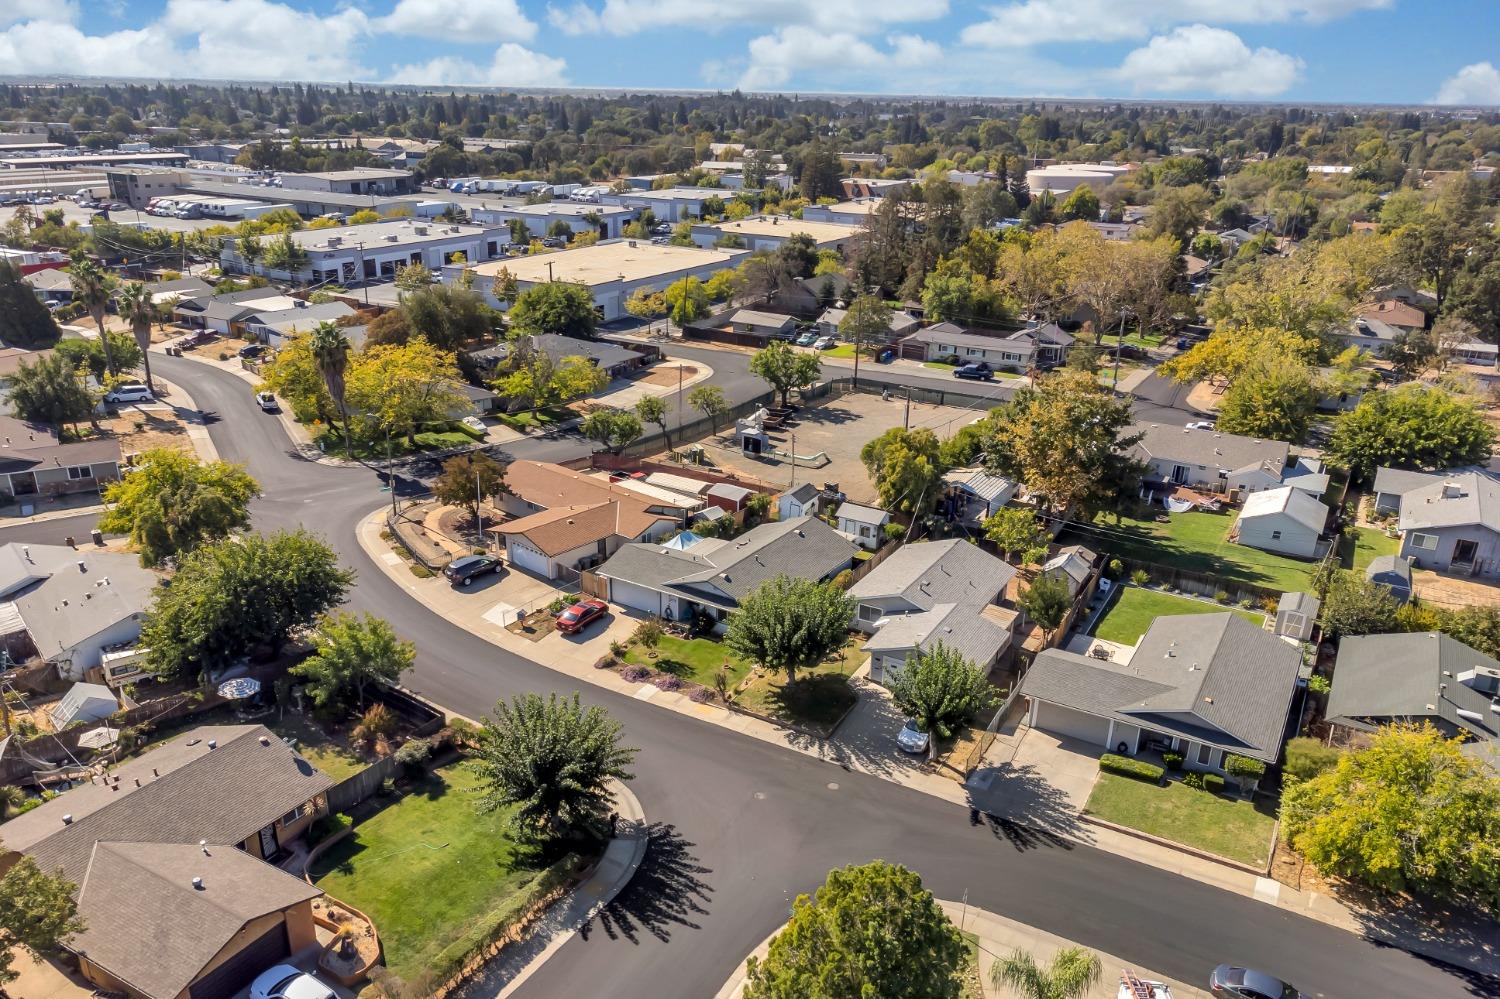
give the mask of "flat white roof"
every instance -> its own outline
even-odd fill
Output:
[[[510,206],[502,206],[492,209],[479,209],[479,211],[493,211],[532,216],[567,216],[578,217],[592,213],[602,216],[629,214],[636,210],[628,206],[559,201],[541,204]]]
[[[843,223],[794,219],[788,216],[757,216],[731,222],[703,223],[693,228],[713,229],[721,232],[760,236],[777,236],[788,237],[798,234],[806,234],[819,244],[845,239],[862,232],[861,227]]]
[[[749,251],[653,244],[646,240],[605,240],[592,246],[544,254],[515,257],[482,263],[472,268],[476,275],[492,277],[503,268],[508,269],[518,282],[537,283],[552,280],[577,282],[591,287],[621,280],[631,282],[717,264],[729,265]]]
[[[839,202],[835,204],[823,206],[809,206],[823,209],[830,212],[845,214],[863,214],[867,215],[875,210],[881,203],[881,199],[875,198],[869,198]]]
[[[424,222],[420,220],[403,219],[321,229],[302,229],[291,234],[293,241],[304,248],[311,250],[346,249],[363,243],[366,250],[377,250],[386,245],[437,242],[466,238],[482,238],[498,229],[493,226]],[[330,237],[337,239],[339,243],[330,243]],[[393,235],[398,238],[393,241],[386,238]]]
[[[681,200],[706,200],[712,196],[727,200],[734,198],[735,192],[723,188],[675,187],[665,189],[622,192],[617,196],[658,200],[683,199]]]

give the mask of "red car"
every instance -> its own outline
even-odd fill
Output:
[[[565,634],[576,634],[589,624],[607,614],[609,609],[606,602],[596,599],[587,599],[575,603],[558,615],[555,624],[558,631]]]

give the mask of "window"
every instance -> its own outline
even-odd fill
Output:
[[[94,477],[92,467],[90,466],[71,466],[67,468],[68,478],[72,480],[92,479]]]
[[[860,620],[867,621],[874,621],[879,619],[882,615],[882,611],[880,607],[873,605],[860,604],[858,611]]]
[[[1214,750],[1211,746],[1204,744],[1198,744],[1195,760],[1197,764],[1201,766],[1212,766],[1211,762]]]
[[[280,820],[281,826],[288,826],[308,812],[308,805],[304,803],[297,806],[283,816]]]
[[[1273,530],[1271,537],[1272,540],[1280,540],[1282,536],[1282,532],[1279,530]]]
[[[1438,537],[1434,535],[1418,533],[1412,533],[1409,538],[1410,545],[1413,549],[1425,551],[1435,551],[1438,544]]]

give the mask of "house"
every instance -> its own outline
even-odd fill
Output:
[[[62,443],[56,432],[49,427],[8,416],[0,416],[0,493],[13,497],[25,507],[37,496],[48,497],[99,490],[102,483],[116,481],[120,476],[121,448],[115,438],[94,438],[74,443]]]
[[[1074,338],[1053,323],[1034,325],[1012,332],[974,330],[945,320],[909,336],[902,341],[904,356],[918,356],[927,362],[957,359],[958,363],[984,363],[995,369],[1023,372],[1035,367],[1049,368],[1061,363]]]
[[[269,267],[264,254],[281,236],[262,238],[262,256],[247,261],[237,239],[224,239],[220,265],[230,273],[265,273],[304,283],[334,282],[339,283],[394,277],[403,267],[419,263],[436,272],[458,256],[469,264],[491,260],[502,255],[504,245],[510,241],[510,232],[505,226],[439,223],[423,219],[406,218],[320,229],[302,229],[286,235],[304,258],[291,269]]]
[[[311,903],[322,891],[271,864],[327,809],[325,793],[335,783],[260,725],[196,727],[0,826],[0,871],[26,854],[44,870],[57,871],[77,886],[77,905],[87,929],[65,943],[78,958],[81,975],[96,986],[137,999],[229,999],[265,968],[317,943]]]
[[[872,636],[865,647],[871,658],[870,678],[883,683],[919,651],[927,651],[939,641],[962,654],[982,670],[988,671],[1010,645],[1012,615],[998,606],[1015,572],[1010,565],[961,538],[905,545],[849,588],[849,595],[858,602],[853,627]]]
[[[1362,352],[1381,357],[1405,332],[1373,316],[1367,317],[1361,316],[1354,319],[1348,327],[1336,334],[1343,348],[1354,347]]]
[[[1487,369],[1494,369],[1500,361],[1500,345],[1474,340],[1468,340],[1450,345],[1447,352],[1449,360],[1456,364],[1471,365]]]
[[[668,504],[600,478],[557,465],[529,460],[516,460],[506,467],[507,493],[498,498],[499,507],[514,518],[487,530],[504,546],[509,564],[550,580],[599,564],[627,542],[654,540],[672,533],[682,525],[686,511],[680,502]]]
[[[884,198],[908,190],[913,182],[908,179],[883,179],[852,176],[841,179],[840,183],[846,197],[851,199],[860,198]]]
[[[214,293],[212,285],[198,277],[186,277],[178,279],[158,281],[147,285],[147,289],[152,295],[153,303],[157,305],[173,302],[211,297]]]
[[[243,289],[239,291],[179,301],[173,308],[174,317],[184,325],[228,335],[237,323],[259,311],[268,312],[294,308],[300,300],[288,296],[272,287]]]
[[[30,287],[39,299],[45,303],[71,303],[73,292],[71,277],[68,272],[54,268],[45,268],[24,274],[22,281]]]
[[[1189,770],[1223,771],[1225,755],[1235,754],[1274,764],[1279,756],[1302,660],[1299,649],[1233,613],[1158,616],[1127,659],[1103,660],[1057,649],[1044,650],[1035,658],[1019,689],[1028,698],[1031,726],[1131,756],[1151,744],[1182,753]]]
[[[861,198],[828,205],[806,205],[802,212],[802,221],[832,222],[854,226],[863,226],[868,218],[879,206],[883,200],[879,198]]]
[[[1042,565],[1041,576],[1062,581],[1068,588],[1069,595],[1075,597],[1087,584],[1098,557],[1096,553],[1080,545],[1071,545],[1063,547]]]
[[[892,343],[910,334],[920,327],[919,320],[904,311],[894,310],[889,313],[887,333],[865,341],[869,344],[878,338],[887,343]],[[816,320],[819,332],[823,335],[849,339],[841,335],[840,326],[847,314],[847,310],[843,308],[827,308]]]
[[[884,540],[884,529],[890,522],[890,514],[883,510],[855,503],[845,502],[840,505],[837,511],[837,529],[863,548],[873,551],[879,548]]]
[[[532,349],[542,350],[555,365],[559,365],[568,357],[582,356],[614,378],[624,377],[648,364],[651,358],[647,355],[606,339],[588,340],[556,334],[535,334],[515,341],[507,340],[492,346],[469,352],[468,357],[486,371],[494,373],[522,342]]]
[[[1427,323],[1426,313],[1413,305],[1396,299],[1386,299],[1360,305],[1356,311],[1357,316],[1368,320],[1374,319],[1401,332],[1413,332],[1424,329]]]
[[[733,540],[707,538],[680,549],[659,544],[637,543],[623,545],[594,574],[607,582],[610,601],[625,607],[675,621],[690,620],[703,613],[721,621],[762,584],[783,575],[825,583],[853,564],[857,548],[825,523],[810,515],[758,525]]]
[[[790,316],[741,308],[734,312],[729,318],[730,329],[735,333],[748,334],[769,339],[790,339],[797,327],[795,320]]]
[[[838,306],[851,301],[856,294],[848,278],[839,273],[832,273],[800,278],[778,289],[765,304],[772,311],[783,312],[802,317],[818,316],[826,308]]]
[[[727,238],[734,241],[734,245],[748,249],[752,252],[773,251],[795,236],[805,236],[811,239],[816,249],[843,252],[861,236],[863,230],[859,227],[835,222],[817,222],[795,219],[788,216],[769,215],[748,217],[740,220],[696,223],[692,226],[691,237],[696,245],[706,247],[718,245]]]
[[[1409,492],[1443,481],[1445,477],[1471,472],[1486,474],[1484,470],[1474,467],[1453,468],[1442,472],[1425,472],[1381,466],[1376,469],[1372,490],[1375,499],[1374,510],[1380,514],[1396,514],[1400,512],[1402,498]]]
[[[1411,559],[1399,555],[1381,555],[1372,559],[1364,572],[1367,580],[1383,587],[1400,603],[1408,603],[1413,595],[1413,588],[1411,572]]]
[[[944,475],[945,494],[939,501],[939,508],[951,519],[976,527],[1011,501],[1019,487],[1019,483],[1007,477],[993,474],[976,467],[952,469]]]
[[[1316,410],[1323,412],[1346,412],[1356,408],[1376,378],[1374,372],[1367,369],[1360,372],[1364,383],[1354,378],[1345,378],[1338,368],[1330,366],[1322,366],[1317,369],[1319,384],[1331,384],[1326,395],[1320,395],[1316,403]]]
[[[1141,435],[1134,448],[1135,456],[1147,464],[1147,478],[1174,485],[1219,492],[1232,491],[1251,492],[1281,484],[1280,470],[1285,468],[1290,450],[1290,444],[1201,429],[1157,424],[1137,424],[1125,432],[1126,436]]]
[[[1238,543],[1270,552],[1304,558],[1315,558],[1319,552],[1319,542],[1330,512],[1329,508],[1312,495],[1289,486],[1282,486],[1253,493],[1246,498],[1235,527]]]
[[[1302,592],[1290,592],[1282,595],[1278,602],[1274,623],[1274,633],[1278,636],[1292,639],[1301,642],[1309,641],[1321,606],[1321,601],[1314,595]]]
[[[290,308],[255,312],[244,316],[238,321],[245,334],[278,349],[291,337],[303,333],[311,333],[321,321],[339,323],[356,315],[355,310],[345,303],[337,300],[315,304],[296,299],[297,304]]]
[[[1401,633],[1344,637],[1340,642],[1325,714],[1330,723],[1366,732],[1394,723],[1430,723],[1447,737],[1465,736],[1467,747],[1492,753],[1500,739],[1500,716],[1493,707],[1500,684],[1500,662],[1442,633]]]
[[[814,516],[820,511],[821,491],[810,482],[804,482],[799,485],[780,494],[777,500],[778,519],[784,521],[806,516]]]
[[[1438,481],[1407,492],[1402,496],[1398,524],[1403,539],[1399,554],[1411,559],[1413,567],[1473,576],[1500,576],[1500,483],[1482,473],[1466,472],[1447,476]]]
[[[1183,257],[1183,275],[1191,283],[1197,283],[1206,279],[1211,276],[1210,272],[1213,265],[1211,261],[1186,253]]]
[[[120,704],[114,693],[107,685],[85,682],[74,683],[48,714],[54,731],[61,731],[74,723],[84,723],[106,719],[120,709]]]

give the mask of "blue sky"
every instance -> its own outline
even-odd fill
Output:
[[[437,85],[553,86],[948,94],[1429,103],[1500,106],[1500,4],[1485,0],[802,0],[362,0],[0,0],[0,73],[395,82]]]

